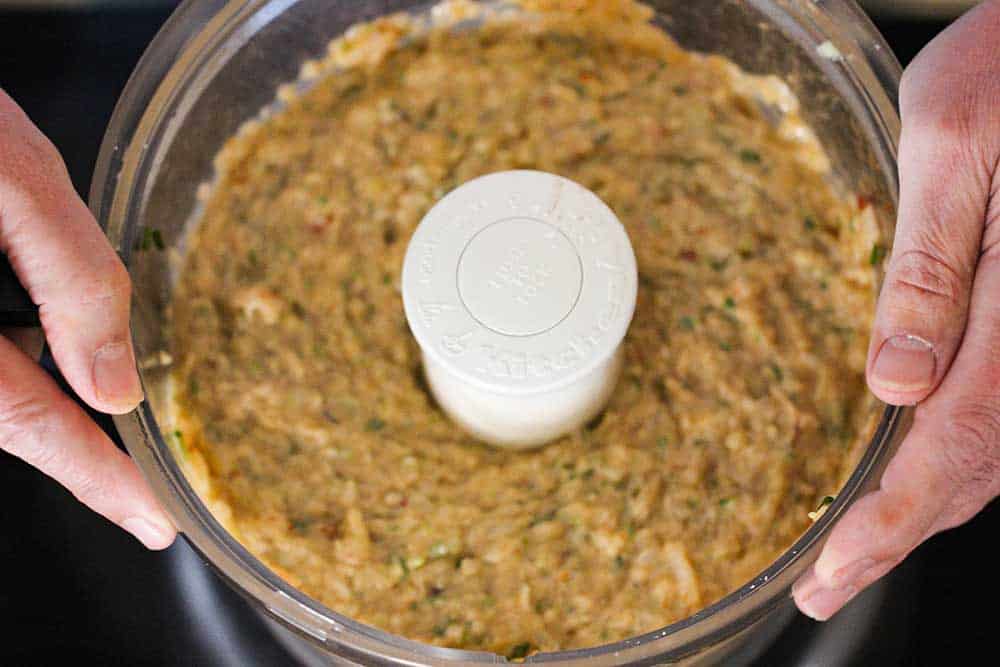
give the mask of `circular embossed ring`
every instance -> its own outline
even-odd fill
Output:
[[[427,213],[410,241],[403,267],[402,292],[408,323],[423,352],[425,374],[437,401],[454,420],[479,438],[501,447],[535,447],[570,431],[596,415],[609,398],[621,368],[621,344],[634,313],[637,288],[636,260],[627,234],[613,212],[594,194],[567,178],[536,171],[505,171],[475,179],[450,192]]]

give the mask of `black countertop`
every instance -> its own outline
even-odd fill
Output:
[[[89,665],[220,665],[227,650],[220,633],[192,614],[187,591],[177,586],[170,572],[187,547],[179,543],[168,553],[149,553],[129,536],[79,506],[66,491],[16,459],[0,453],[0,665],[60,665],[69,658]],[[160,9],[48,13],[0,11],[0,85],[13,96],[62,151],[77,189],[86,196],[100,141],[115,103],[138,57],[168,14]],[[997,503],[967,525],[936,537],[913,554],[905,580],[911,602],[883,618],[886,630],[904,628],[907,645],[901,664],[979,663],[993,625],[992,614],[981,614],[980,608],[1000,595],[992,547],[1000,521]],[[231,593],[224,591],[236,624],[251,629],[237,664],[283,664],[288,658],[275,647],[248,609]],[[904,63],[943,26],[935,23],[886,22],[879,24]],[[889,664],[875,649],[864,664]],[[811,621],[796,621],[802,633],[810,632]]]

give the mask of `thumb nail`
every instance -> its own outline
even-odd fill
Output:
[[[131,348],[127,343],[116,342],[106,344],[95,353],[93,364],[93,376],[96,392],[99,399],[123,411],[131,410],[141,401],[143,396]]]
[[[874,362],[872,375],[873,381],[882,388],[897,392],[912,392],[923,391],[930,388],[934,378],[936,362],[933,346],[928,342],[915,336],[900,335],[891,337],[884,342]]]
[[[122,522],[121,526],[135,537],[149,549],[156,550],[167,548],[173,542],[174,531],[159,525],[143,517],[129,517]]]

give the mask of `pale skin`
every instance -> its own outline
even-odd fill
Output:
[[[794,586],[793,595],[802,612],[825,621],[863,589],[892,569],[926,538],[969,520],[1000,492],[1000,300],[1000,223],[1000,174],[1000,22],[1000,0],[990,0],[955,23],[924,50],[905,73],[900,98],[903,126],[899,157],[901,192],[896,236],[874,324],[867,373],[872,392],[890,404],[917,405],[914,426],[881,479],[880,487],[855,503],[836,526],[814,567]],[[71,185],[60,155],[11,99],[0,90],[0,246],[40,309],[44,330],[57,364],[74,391],[93,408],[108,413],[128,413],[143,399],[127,324],[131,289],[128,274]],[[152,550],[168,547],[177,533],[135,467],[37,365],[8,339],[0,336],[0,447],[30,463],[66,486],[80,501],[127,530]]]
[[[39,305],[42,324],[54,358],[68,383],[82,400],[98,411],[117,414],[130,411],[143,399],[129,333],[130,280],[126,270],[74,189],[59,153],[6,94],[0,90],[0,246],[35,303]],[[0,336],[0,448],[22,459],[58,481],[87,506],[132,533],[150,549],[169,547],[177,533],[135,466],[31,358],[9,338]]]
[[[794,597],[801,611],[821,621],[830,617],[855,595],[899,564],[913,549],[934,534],[968,521],[1000,492],[1000,178],[1000,0],[992,0],[967,13],[923,50],[905,73],[899,97],[903,126],[899,155],[901,193],[894,246],[875,319],[867,369],[868,385],[879,398],[891,404],[916,405],[915,424],[882,477],[880,488],[859,500],[835,527],[814,568],[794,586]]]

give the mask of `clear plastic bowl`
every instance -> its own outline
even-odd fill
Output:
[[[129,268],[135,287],[132,327],[138,358],[155,358],[167,347],[164,325],[172,278],[166,253],[133,252],[144,227],[159,229],[169,247],[179,244],[195,205],[198,186],[212,176],[212,157],[241,124],[274,100],[277,85],[296,79],[302,61],[323,55],[328,42],[352,24],[394,11],[421,9],[427,3],[405,0],[187,0],[170,18],[140,61],[116,109],[99,155],[90,198],[91,208]],[[844,184],[872,200],[889,238],[897,197],[896,152],[900,123],[895,103],[901,70],[891,51],[864,13],[850,0],[721,0],[717,2],[653,1],[658,23],[686,48],[725,55],[750,72],[778,74],[793,88]],[[115,419],[126,445],[189,543],[278,628],[277,634],[312,662],[334,664],[438,665],[505,662],[501,656],[433,647],[396,637],[342,616],[288,585],[234,540],[212,516],[190,485],[166,443],[156,417],[167,414],[165,383],[170,368],[155,364],[141,371],[147,399],[135,412]],[[912,417],[909,411],[887,406],[855,470],[831,507],[779,558],[755,579],[690,618],[635,638],[591,649],[534,655],[526,661],[589,665],[737,662],[747,658],[773,639],[793,616],[789,587],[810,566],[834,523],[858,496],[874,486]]]

